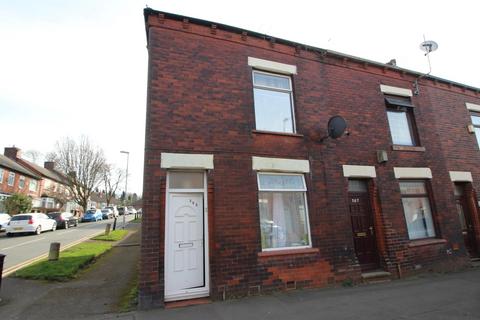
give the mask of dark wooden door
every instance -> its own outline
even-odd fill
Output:
[[[478,252],[476,247],[475,236],[472,218],[467,201],[465,193],[464,186],[460,184],[455,184],[455,195],[457,211],[461,226],[462,230],[463,237],[465,244],[467,250],[470,256],[477,256]]]
[[[354,242],[356,254],[362,270],[371,270],[379,267],[379,261],[376,243],[374,223],[372,212],[370,204],[370,200],[367,185],[367,181],[361,180],[349,180],[349,207],[351,219]]]

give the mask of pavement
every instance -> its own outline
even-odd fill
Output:
[[[129,288],[129,283],[135,278],[140,250],[138,246],[140,239],[140,232],[136,232],[100,259],[76,280],[67,283],[53,284],[10,278],[5,278],[1,294],[5,300],[0,305],[0,320],[33,319],[87,319],[98,320],[102,319],[137,320],[164,319],[174,320],[193,319],[223,320],[248,319],[280,320],[285,319],[354,319],[358,320],[393,319],[397,320],[404,319],[422,320],[429,319],[480,319],[480,266],[476,266],[464,271],[444,274],[433,273],[379,284],[361,285],[355,287],[300,290],[281,292],[271,295],[257,296],[173,309],[155,309],[144,311],[118,312],[117,306],[119,300]],[[140,224],[129,224],[129,228],[138,228]]]
[[[0,311],[0,320],[17,320],[29,319],[34,320],[47,319],[51,320],[60,319],[87,319],[91,317],[119,312],[118,306],[123,297],[127,294],[135,280],[138,272],[138,264],[140,253],[141,223],[129,223],[126,228],[131,231],[130,235],[114,247],[83,272],[74,280],[67,282],[49,282],[19,279],[12,277],[7,277],[2,280]]]

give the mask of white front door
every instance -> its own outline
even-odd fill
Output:
[[[165,298],[180,298],[188,296],[190,294],[198,290],[191,290],[206,287],[205,278],[204,239],[204,206],[202,193],[169,193],[167,215],[167,223],[166,227],[168,228],[166,240],[165,265]]]

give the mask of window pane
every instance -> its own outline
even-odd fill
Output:
[[[13,186],[14,184],[15,177],[15,173],[11,173],[13,172],[9,173],[8,180],[8,184],[9,186]]]
[[[475,127],[475,133],[477,140],[478,145],[480,148],[480,129],[479,127]]]
[[[259,192],[259,202],[260,220],[262,244],[262,249],[293,247],[310,245],[306,217],[306,212],[304,192]]]
[[[406,112],[401,112],[389,111],[387,112],[389,125],[392,137],[393,142],[394,144],[403,145],[413,146],[414,145],[409,126]]]
[[[454,186],[454,195],[457,196],[462,196],[464,193],[464,189],[462,185],[456,184]]]
[[[480,116],[471,116],[472,122],[474,125],[480,125]]]
[[[303,176],[299,175],[285,175],[259,174],[259,189],[263,190],[268,189],[276,189],[278,190],[287,189],[293,190],[291,189],[305,190],[304,179],[303,181]]]
[[[203,189],[204,187],[203,176],[203,172],[169,172],[169,188],[184,189]]]
[[[348,183],[348,191],[351,192],[367,192],[367,182],[364,180],[349,180]]]
[[[400,182],[400,190],[402,195],[409,194],[413,195],[418,194],[425,194],[427,193],[426,189],[425,182],[421,181],[412,181],[408,182]]]
[[[417,239],[426,238],[435,236],[435,231],[428,198],[426,196],[421,198],[402,198],[403,207],[409,235],[410,240]]]
[[[267,90],[254,88],[255,113],[256,125],[256,129],[261,130],[293,133],[293,126],[290,93]]]
[[[30,180],[29,189],[31,191],[36,191],[37,189],[37,181],[35,180]]]
[[[281,77],[277,76],[254,72],[254,85],[258,85],[265,86],[282,89],[289,90],[290,90],[290,79],[285,77]]]

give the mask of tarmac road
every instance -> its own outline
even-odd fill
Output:
[[[109,223],[113,224],[113,219],[94,222],[79,223],[78,227],[72,227],[68,229],[58,229],[53,232],[49,231],[45,232],[40,235],[17,235],[13,237],[6,237],[5,232],[0,233],[0,253],[6,255],[4,263],[3,276],[5,276],[18,266],[23,265],[34,259],[42,256],[48,253],[51,242],[61,242],[61,250],[70,245],[87,240],[93,236],[102,233],[105,229],[105,225]],[[122,228],[123,216],[119,216],[117,220],[117,228]],[[134,215],[126,215],[126,222],[134,219]]]

